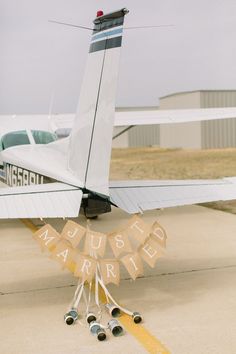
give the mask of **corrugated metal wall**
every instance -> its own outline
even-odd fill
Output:
[[[165,144],[162,146],[172,146],[171,143],[176,143],[176,141],[172,142],[172,137],[171,132],[173,129],[175,134],[178,133],[180,142],[177,146],[181,146],[193,148],[217,148],[236,147],[236,118],[227,120],[200,122],[195,125],[189,125],[188,136],[188,140],[191,139],[191,146],[185,137],[186,135],[185,125],[181,132],[181,126],[179,125],[179,133],[174,126],[164,126],[160,127],[159,125],[135,127],[128,131],[128,146],[132,147],[141,146],[150,146],[155,145],[160,146],[165,139]],[[236,90],[207,90],[205,91],[198,91],[178,93],[160,98],[160,108],[163,109],[186,108],[203,108],[226,107],[236,107]],[[133,110],[138,108],[121,108],[118,110]],[[144,108],[139,108],[139,110],[150,109],[146,107]],[[195,142],[193,147],[192,144],[193,140]]]
[[[176,148],[201,149],[201,126],[200,122],[192,122],[190,123],[166,124],[160,125],[160,146],[164,148]],[[160,109],[183,109],[200,108],[200,91],[194,91],[192,92],[183,92],[173,94],[160,98]]]
[[[138,147],[145,146],[160,145],[160,127],[159,125],[147,126],[137,126],[129,130],[128,134],[129,144],[130,147]]]
[[[236,147],[236,119],[225,119],[227,120],[215,121],[207,121],[201,123],[202,149],[212,148],[217,148]],[[236,107],[236,90],[229,90],[225,91],[201,91],[201,98],[200,102],[201,108],[227,107]]]

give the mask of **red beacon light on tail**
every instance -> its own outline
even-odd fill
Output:
[[[102,10],[98,10],[97,13],[97,17],[100,17],[104,15],[102,14],[104,14]]]

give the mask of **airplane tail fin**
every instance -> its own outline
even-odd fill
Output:
[[[118,74],[119,57],[122,38],[124,16],[129,12],[125,8],[118,11],[105,15],[98,11],[98,16],[94,21],[94,27],[87,64],[81,89],[77,113],[70,137],[68,163],[68,167],[77,178],[83,183],[85,188],[103,195],[109,195],[108,182],[113,128],[115,108],[115,98]]]

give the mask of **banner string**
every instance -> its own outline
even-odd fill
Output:
[[[87,296],[85,288],[84,287],[83,293],[83,297],[86,308],[86,315],[88,313],[89,303],[89,299],[88,301]]]
[[[90,281],[89,286],[88,298],[86,310],[86,316],[89,312],[89,309],[91,301],[91,297],[92,285],[92,281]]]
[[[47,224],[43,218],[40,218],[40,222],[41,220],[44,224],[45,226]]]
[[[74,303],[74,307],[77,308],[78,308],[79,303],[81,299],[84,289],[84,282],[82,282],[81,287],[76,300]]]
[[[73,299],[70,304],[70,308],[73,307],[79,292],[81,285],[82,287],[82,283],[79,279],[77,287],[74,294]]]

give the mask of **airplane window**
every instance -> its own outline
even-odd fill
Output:
[[[5,134],[2,138],[2,144],[3,150],[12,146],[21,145],[30,144],[30,142],[26,131],[24,130],[20,131],[18,131]]]
[[[36,144],[47,144],[52,142],[56,140],[57,140],[57,138],[56,134],[51,133],[46,131],[32,130],[31,130],[34,140]]]

